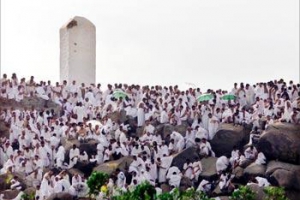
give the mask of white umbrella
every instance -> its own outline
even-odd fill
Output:
[[[101,122],[96,120],[91,120],[87,122],[87,125],[91,124],[93,129],[95,129],[96,125],[99,125],[99,129],[100,128],[103,126]]]

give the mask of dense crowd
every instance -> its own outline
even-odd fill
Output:
[[[0,119],[10,126],[10,138],[1,138],[0,159],[1,170],[0,174],[17,172],[26,176],[37,190],[36,199],[45,200],[51,193],[65,191],[75,196],[82,195],[82,190],[86,189],[86,178],[77,174],[72,177],[66,172],[80,162],[87,162],[99,164],[127,156],[132,156],[133,161],[126,171],[117,170],[116,175],[111,177],[108,183],[109,192],[111,196],[116,189],[127,190],[131,189],[143,181],[147,181],[156,186],[157,190],[161,191],[160,184],[167,183],[173,188],[179,187],[182,178],[185,177],[191,180],[196,189],[209,193],[218,184],[221,190],[230,191],[234,189],[231,171],[246,160],[262,165],[266,163],[266,158],[262,152],[258,152],[253,144],[253,140],[271,124],[277,122],[300,123],[299,101],[300,93],[300,84],[296,84],[291,81],[287,84],[283,79],[253,84],[235,83],[231,91],[217,90],[208,90],[204,92],[197,88],[193,88],[183,91],[176,86],[163,87],[158,85],[154,86],[146,86],[122,84],[107,85],[106,89],[102,91],[101,84],[78,84],[74,80],[71,84],[66,81],[52,85],[50,81],[46,82],[37,82],[33,76],[28,80],[23,78],[19,80],[15,73],[9,79],[5,73],[0,81],[1,98],[21,101],[26,97],[38,97],[45,100],[45,109],[38,112],[34,107],[22,110],[14,108],[0,108]],[[194,161],[187,159],[182,172],[175,166],[171,166],[174,155],[189,147],[194,147],[198,150],[200,157],[215,156],[210,143],[222,123],[232,123],[237,126],[251,126],[252,130],[250,137],[249,147],[244,151],[234,148],[230,157],[222,156],[217,159],[216,170],[220,176],[216,184],[198,177],[202,171],[201,158]],[[62,140],[71,140],[76,139],[82,142],[93,140],[97,141],[96,154],[90,156],[75,145],[69,150],[69,159],[65,159],[66,150],[62,144]],[[154,123],[175,125],[188,124],[184,137],[180,132],[173,131],[167,141],[155,127]],[[109,115],[116,111],[125,111],[126,115],[136,122],[134,126],[130,124],[112,120]],[[61,107],[60,114],[47,109],[47,103],[51,100]],[[20,181],[16,175],[11,181],[12,189],[22,190]],[[262,186],[266,186],[270,184],[266,178],[255,177],[252,181]],[[201,101],[198,97],[204,94],[211,94],[212,98],[206,101]],[[143,128],[142,136],[137,137],[135,128]],[[234,99],[230,100],[222,99],[227,94],[235,95]],[[53,168],[60,169],[60,173],[54,173]],[[123,93],[125,96],[116,96],[116,92]]]

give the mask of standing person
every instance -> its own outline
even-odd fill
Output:
[[[142,102],[138,105],[137,116],[138,127],[142,127],[145,123],[145,116],[144,103]]]
[[[213,116],[210,112],[208,115],[209,119],[208,129],[209,135],[209,140],[212,140],[216,133],[219,125],[219,121],[218,121],[217,117]]]

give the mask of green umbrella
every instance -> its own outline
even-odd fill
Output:
[[[199,102],[208,101],[212,99],[213,99],[213,95],[211,94],[203,94],[199,96],[198,95],[197,99]]]
[[[226,94],[222,96],[221,99],[224,100],[232,100],[236,99],[236,96],[231,94]]]
[[[123,100],[127,95],[128,97],[128,94],[121,90],[115,90],[113,93],[113,97],[117,99],[120,99],[122,96]]]

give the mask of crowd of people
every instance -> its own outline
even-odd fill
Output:
[[[253,84],[235,83],[231,91],[217,90],[208,90],[203,92],[198,88],[193,88],[183,91],[176,86],[164,87],[158,85],[154,86],[146,86],[122,84],[107,85],[106,89],[102,89],[100,84],[79,84],[74,80],[71,84],[66,81],[52,85],[50,81],[46,82],[37,82],[33,76],[28,81],[23,77],[20,81],[15,73],[9,79],[5,73],[0,80],[1,99],[13,99],[18,102],[27,97],[39,97],[45,101],[45,108],[38,111],[35,107],[22,109],[10,108],[0,108],[0,119],[9,125],[9,138],[1,138],[0,159],[0,174],[17,172],[24,175],[36,189],[36,199],[43,200],[53,193],[65,191],[75,196],[87,194],[86,178],[76,174],[71,177],[66,170],[73,168],[79,162],[87,162],[99,164],[127,156],[132,156],[133,161],[126,171],[117,170],[115,176],[111,176],[108,185],[112,196],[115,187],[122,190],[132,189],[141,182],[148,181],[161,191],[160,184],[167,183],[173,188],[178,188],[183,177],[190,179],[196,189],[210,193],[217,183],[222,191],[234,190],[232,170],[247,160],[262,165],[266,163],[266,159],[263,153],[256,150],[254,140],[262,131],[275,122],[300,123],[300,113],[298,108],[300,97],[300,84],[296,84],[291,81],[287,84],[283,79]],[[249,147],[244,151],[234,148],[230,157],[222,156],[217,159],[216,170],[219,175],[219,179],[216,183],[198,178],[202,171],[201,158],[215,155],[210,142],[214,137],[220,125],[226,123],[232,123],[237,126],[251,126],[252,130],[250,137]],[[190,147],[195,147],[199,151],[200,159],[187,159],[181,172],[177,166],[171,166],[174,155]],[[82,142],[93,140],[97,141],[96,153],[90,155],[75,145],[67,152],[61,141],[76,139]],[[154,124],[188,125],[185,134],[174,131],[170,134],[168,140],[155,128]],[[118,111],[124,111],[128,117],[134,119],[135,125],[112,120],[110,114]],[[12,189],[22,190],[21,182],[16,175],[11,181]],[[62,109],[59,113],[47,108],[48,101],[54,101]],[[269,185],[268,180],[262,177],[257,177],[252,180],[262,186]],[[205,101],[199,101],[198,97],[204,93],[212,94],[212,99]],[[221,99],[225,94],[231,94],[236,97],[232,100]],[[142,136],[137,137],[135,128],[143,128]],[[124,92],[124,97],[116,96],[115,92]],[[54,173],[54,169],[59,169],[60,173]]]

